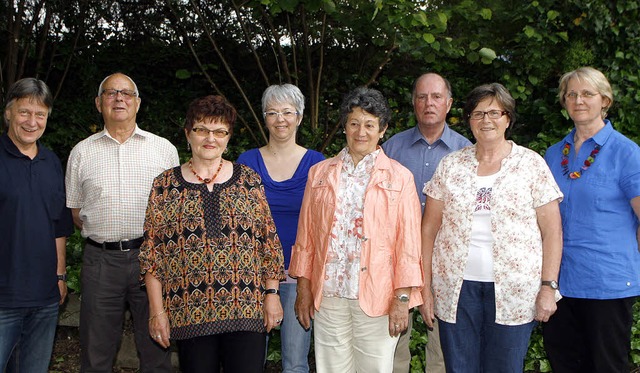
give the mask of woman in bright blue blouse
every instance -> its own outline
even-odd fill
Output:
[[[565,197],[560,206],[563,228],[563,253],[558,283],[563,299],[559,301],[556,313],[544,326],[544,344],[554,373],[575,372],[629,372],[628,354],[630,349],[631,327],[633,319],[632,308],[636,296],[640,294],[640,253],[638,249],[638,217],[640,213],[640,149],[638,145],[615,130],[609,120],[604,119],[613,102],[612,89],[606,77],[598,70],[587,66],[565,74],[560,80],[559,95],[560,102],[574,122],[575,128],[562,140],[548,149],[544,157]]]
[[[285,262],[285,270],[288,270],[292,247],[295,241],[299,214],[308,173],[310,167],[324,159],[322,153],[304,148],[296,143],[296,134],[303,117],[304,105],[304,96],[296,86],[289,84],[269,86],[262,95],[263,116],[269,135],[268,144],[260,148],[248,150],[239,156],[237,162],[249,166],[261,176],[270,208],[283,249]],[[303,328],[295,317],[294,306],[296,295],[296,281],[288,277],[287,282],[280,285],[281,301],[284,311],[284,316],[281,326],[282,358],[283,372],[309,372],[308,359],[311,332]]]

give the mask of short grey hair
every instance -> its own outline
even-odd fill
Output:
[[[111,74],[104,78],[100,84],[98,89],[97,96],[101,96],[103,90],[103,86],[106,81],[110,78],[115,75],[122,75],[128,79],[132,83],[134,87],[134,90],[139,98],[140,94],[137,85],[133,80],[133,79],[128,76],[127,75],[120,72],[116,72],[116,73]]]
[[[9,89],[5,101],[5,110],[9,108],[18,100],[24,98],[29,98],[36,101],[36,102],[45,106],[48,108],[48,114],[51,114],[53,103],[53,97],[49,88],[44,81],[33,78],[23,78],[14,83]],[[5,125],[8,129],[9,121],[5,116]]]
[[[282,104],[292,104],[299,115],[303,114],[305,106],[305,97],[297,86],[287,83],[285,84],[269,86],[264,92],[262,96],[262,107],[263,117],[269,105],[277,103]]]
[[[380,125],[379,132],[382,132],[387,126],[391,119],[391,110],[388,102],[381,92],[375,89],[363,87],[360,87],[355,89],[346,95],[340,107],[340,120],[339,124],[344,128],[349,114],[357,107],[378,118]]]

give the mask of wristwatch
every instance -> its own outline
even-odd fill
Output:
[[[404,303],[408,303],[410,299],[409,295],[407,294],[399,294],[401,295],[397,295],[394,297],[400,301],[400,302]]]
[[[557,281],[553,280],[549,281],[541,281],[541,285],[544,286],[548,286],[552,288],[553,290],[557,290],[558,289],[558,285]]]
[[[57,278],[58,281],[62,281],[66,282],[67,280],[67,274],[59,274],[58,273]]]

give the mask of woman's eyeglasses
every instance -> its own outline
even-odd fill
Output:
[[[266,119],[275,119],[280,116],[281,116],[285,119],[292,119],[296,117],[299,113],[296,111],[288,111],[282,112],[270,111],[268,112],[264,112],[263,115],[264,115]]]
[[[215,138],[224,138],[229,135],[229,131],[228,131],[224,129],[218,129],[212,130],[202,127],[195,127],[191,129],[195,134],[201,137],[208,137],[210,133],[211,135],[212,133]]]
[[[505,115],[510,114],[506,111],[493,110],[489,111],[474,111],[469,114],[469,118],[473,120],[479,120],[484,119],[484,116],[487,115],[489,119],[498,119]]]

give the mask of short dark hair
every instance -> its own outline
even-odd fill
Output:
[[[469,118],[472,112],[483,99],[490,98],[495,99],[504,111],[508,112],[510,122],[509,126],[505,132],[505,137],[509,136],[512,128],[516,121],[516,113],[515,109],[516,105],[515,100],[505,86],[499,83],[491,83],[475,87],[468,95],[463,110],[463,118],[469,126]]]
[[[12,106],[15,101],[24,98],[29,98],[47,107],[49,115],[52,111],[53,97],[49,88],[44,81],[33,78],[23,78],[14,83],[8,90],[5,102],[5,110]],[[9,123],[5,116],[5,125],[8,129]]]
[[[346,123],[348,116],[353,110],[354,108],[358,107],[370,114],[376,116],[379,120],[380,125],[379,132],[383,131],[387,126],[391,119],[391,110],[387,101],[380,91],[371,88],[359,87],[347,94],[344,98],[340,108],[340,126],[344,127]]]
[[[187,112],[184,127],[187,131],[191,131],[195,123],[199,122],[205,119],[217,119],[227,125],[229,133],[233,134],[233,127],[237,117],[237,113],[234,107],[230,104],[226,98],[218,95],[211,95],[199,98],[192,101],[189,106]]]

